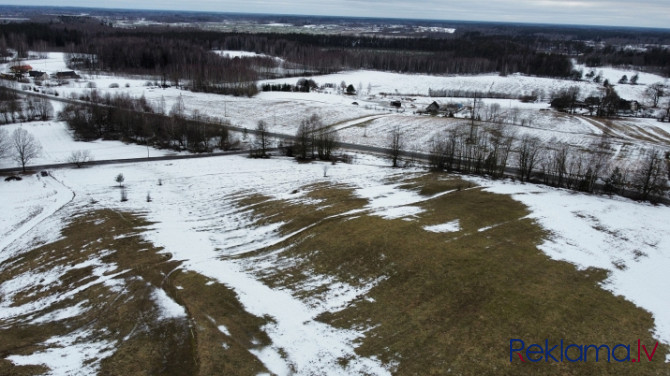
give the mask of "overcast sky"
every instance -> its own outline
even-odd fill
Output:
[[[291,14],[408,18],[452,20],[493,21],[628,26],[653,27],[670,28],[670,0],[459,0],[329,0],[325,1],[307,0],[110,0],[104,1],[82,0],[0,0],[0,3],[12,5],[40,5],[172,10]]]

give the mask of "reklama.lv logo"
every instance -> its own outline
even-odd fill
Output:
[[[655,353],[658,347],[658,341],[654,347],[650,354],[646,346],[641,344],[641,340],[637,339],[637,346],[633,345],[616,344],[612,347],[607,345],[587,345],[569,344],[566,347],[562,338],[558,344],[551,347],[547,338],[545,341],[544,346],[540,344],[532,344],[527,347],[522,339],[510,339],[509,350],[510,363],[515,360],[523,362],[538,362],[542,361],[549,362],[551,358],[552,362],[582,362],[593,361],[597,362],[601,360],[606,356],[608,362],[629,362],[638,363],[644,360],[642,356],[642,351],[648,361],[652,361]],[[632,359],[631,357],[631,347],[634,350]]]

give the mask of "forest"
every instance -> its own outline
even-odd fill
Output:
[[[499,26],[471,28],[451,34],[436,36],[421,35],[394,37],[387,35],[347,35],[298,33],[222,32],[201,29],[196,26],[178,28],[163,26],[151,26],[121,29],[91,17],[62,16],[49,22],[9,23],[0,25],[0,56],[9,57],[8,49],[16,50],[20,58],[27,57],[28,51],[62,51],[68,53],[71,69],[160,76],[164,85],[187,85],[190,90],[249,96],[257,94],[256,80],[309,73],[321,74],[350,69],[368,69],[407,73],[444,74],[518,73],[536,76],[573,79],[580,79],[582,75],[572,69],[572,58],[593,67],[603,65],[634,66],[638,69],[670,76],[670,50],[659,45],[640,49],[626,48],[626,44],[639,40],[666,40],[653,34],[644,35],[632,30],[606,31],[592,29],[593,44],[581,39],[567,39],[571,36],[587,37],[588,30],[559,29],[550,34],[537,27],[529,27],[527,35],[518,31],[524,28],[517,25],[512,31],[495,33]],[[217,50],[244,50],[275,57],[228,58],[212,53]],[[603,41],[601,35],[607,36],[616,43]]]

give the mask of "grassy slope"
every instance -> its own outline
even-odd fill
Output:
[[[104,339],[118,343],[114,355],[102,361],[100,375],[201,375],[224,374],[255,375],[266,369],[248,350],[268,343],[268,337],[259,329],[266,321],[246,313],[231,290],[220,284],[212,283],[200,275],[179,269],[180,263],[141,239],[139,234],[148,224],[136,215],[104,210],[91,212],[75,217],[63,232],[63,239],[23,254],[0,265],[0,283],[31,270],[47,270],[81,263],[89,259],[99,257],[104,263],[118,265],[114,273],[125,271],[115,279],[124,283],[122,292],[111,290],[103,284],[95,284],[60,304],[44,307],[40,315],[83,302],[87,308],[85,314],[52,323],[36,325],[29,324],[26,317],[19,317],[13,322],[0,322],[0,375],[30,375],[43,373],[45,368],[39,366],[17,367],[3,357],[12,354],[29,354],[44,348],[42,343],[53,336],[64,335],[79,330],[87,331],[91,340]],[[15,301],[16,305],[32,302],[48,295],[59,295],[91,281],[91,268],[71,269],[60,277],[61,283],[35,287],[18,295]],[[163,289],[168,295],[186,308],[189,318],[165,319],[159,317],[160,313],[151,295],[156,288]],[[217,325],[226,325],[233,338],[228,337],[218,330]]]
[[[566,363],[558,364],[509,362],[508,347],[510,338],[522,338],[527,344],[545,341],[585,344],[631,344],[639,338],[646,345],[655,343],[649,331],[654,326],[650,314],[598,287],[607,274],[601,270],[577,271],[571,264],[551,260],[536,247],[547,234],[526,217],[527,209],[507,196],[486,193],[464,181],[442,175],[426,175],[405,179],[404,189],[414,189],[427,196],[446,191],[454,192],[419,204],[426,210],[412,221],[384,219],[363,213],[336,216],[365,206],[366,200],[356,197],[350,187],[321,184],[304,187],[311,199],[323,200],[319,205],[296,204],[252,194],[238,204],[254,210],[258,223],[285,222],[282,231],[286,234],[313,225],[284,243],[240,257],[252,260],[274,259],[276,268],[256,270],[269,285],[294,289],[299,297],[314,298],[329,290],[327,285],[301,289],[301,284],[315,274],[330,275],[355,286],[385,277],[366,297],[360,297],[342,311],[322,314],[319,319],[342,328],[368,329],[357,350],[361,355],[378,357],[392,366],[397,375],[426,374],[642,374],[668,374],[664,361],[667,348],[659,347],[653,363]],[[139,235],[148,224],[140,216],[105,210],[75,216],[59,241],[41,247],[0,264],[0,283],[25,272],[78,264],[97,255],[122,273],[124,290],[117,293],[98,283],[58,306],[45,307],[43,313],[86,301],[86,314],[50,324],[30,325],[24,316],[10,322],[0,322],[0,355],[29,354],[40,349],[46,339],[84,328],[95,339],[105,338],[119,343],[113,356],[102,361],[100,374],[177,374],[256,374],[266,369],[248,350],[269,344],[262,327],[266,320],[247,314],[231,290],[195,273],[180,269],[180,262],[143,241]],[[60,294],[89,280],[91,269],[71,269],[61,277],[62,284],[45,286],[17,295],[18,303],[31,302],[49,294]],[[188,319],[160,320],[150,292],[159,287],[188,310]],[[30,375],[43,373],[44,367],[18,367],[0,359],[0,374]],[[428,232],[421,227],[449,222],[458,218],[461,231],[439,234]],[[226,325],[232,337],[219,332],[217,325]],[[271,252],[287,245],[287,250],[278,254]]]
[[[322,320],[344,328],[370,328],[360,343],[359,354],[369,356],[376,355],[389,364],[397,363],[396,375],[455,373],[459,374],[665,374],[669,371],[664,363],[666,349],[660,347],[653,363],[634,364],[602,363],[510,363],[508,349],[510,338],[522,338],[527,344],[564,341],[579,344],[633,344],[638,338],[648,345],[656,343],[649,333],[654,324],[650,314],[600,288],[598,284],[607,276],[603,270],[578,271],[570,264],[551,260],[536,248],[546,234],[526,216],[527,210],[509,197],[483,192],[458,179],[442,180],[435,174],[408,181],[407,188],[415,188],[427,195],[449,190],[457,191],[421,204],[426,211],[416,221],[388,220],[373,216],[326,219],[291,241],[292,247],[281,256],[276,270],[262,272],[267,283],[295,288],[308,277],[306,271],[334,275],[354,285],[381,276],[389,277],[370,291],[369,299],[359,299],[343,311],[321,315]],[[286,221],[285,232],[363,205],[348,189],[331,188],[312,194],[326,200],[323,211],[255,197],[255,209],[260,217]],[[425,231],[422,226],[449,222],[456,219],[460,221],[461,231],[438,234]],[[316,295],[324,291],[318,288],[301,294]],[[477,230],[494,225],[498,226],[484,231]]]

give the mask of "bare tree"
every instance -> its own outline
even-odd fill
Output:
[[[637,73],[636,73],[630,78],[629,83],[632,85],[636,85],[639,78],[639,74]]]
[[[337,146],[338,142],[338,137],[336,131],[331,131],[325,128],[321,128],[318,132],[315,142],[316,142],[318,158],[322,160],[331,160],[333,152]]]
[[[514,138],[513,133],[509,131],[509,128],[501,124],[494,128],[488,129],[488,136],[486,139],[487,145],[485,149],[487,153],[484,163],[485,172],[494,178],[503,177],[507,164],[508,158]]]
[[[296,158],[304,160],[307,159],[309,148],[310,150],[310,140],[311,124],[308,119],[303,119],[301,122],[296,134],[294,146],[294,153]]]
[[[667,190],[667,180],[665,172],[666,167],[660,151],[656,149],[647,152],[641,166],[637,170],[633,179],[633,183],[639,194],[642,200],[646,200],[650,199],[652,195],[658,195]]]
[[[551,156],[550,172],[554,177],[554,185],[561,187],[565,184],[565,180],[568,169],[568,161],[570,157],[570,145],[565,143],[559,143],[556,149]]]
[[[435,171],[443,171],[446,167],[447,154],[448,144],[447,146],[446,134],[440,134],[433,137],[431,141],[429,159],[429,164],[431,169]]]
[[[28,97],[24,108],[24,116],[27,121],[29,121],[33,120],[37,118],[37,110],[36,108],[35,101],[32,97]]]
[[[268,145],[268,127],[267,123],[263,120],[259,120],[256,129],[257,133],[256,138],[256,142],[258,147],[256,150],[256,157],[262,157],[260,158],[266,157],[266,153]]]
[[[124,175],[121,173],[120,173],[116,176],[115,180],[119,185],[119,187],[122,187],[122,185],[125,180]]]
[[[608,172],[608,177],[604,181],[604,192],[610,196],[614,194],[621,195],[627,183],[627,170],[623,169],[618,166],[616,166]]]
[[[539,162],[540,143],[540,139],[528,135],[524,135],[521,140],[521,143],[518,150],[519,174],[521,181],[527,181],[529,180],[535,166]]]
[[[302,120],[296,134],[295,141],[293,148],[293,152],[298,159],[316,158],[318,146],[318,139],[317,130],[322,129],[323,125],[321,119],[318,115],[314,114],[307,118]],[[333,138],[333,144],[335,141]]]
[[[0,158],[1,158],[8,154],[11,148],[11,145],[8,132],[4,129],[0,129]]]
[[[341,81],[339,88],[340,88],[340,92],[343,93],[344,93],[347,87],[347,85],[345,81]]]
[[[657,108],[660,98],[664,96],[664,92],[665,86],[661,83],[656,83],[649,86],[645,91],[645,95],[648,99],[653,108]]]
[[[392,162],[392,167],[398,167],[398,161],[403,149],[403,141],[401,137],[401,134],[399,126],[395,126],[389,136],[389,156]]]
[[[32,134],[21,128],[17,128],[12,134],[11,141],[11,145],[13,149],[14,160],[22,166],[22,169],[25,173],[25,166],[33,159],[39,156],[41,153],[42,148],[39,142]]]
[[[504,127],[499,130],[501,139],[500,142],[498,162],[498,166],[497,177],[502,177],[505,173],[507,167],[509,156],[512,150],[513,144],[516,136],[515,132],[511,130],[507,127]]]
[[[53,106],[49,100],[45,98],[38,98],[34,103],[37,116],[38,120],[44,121],[48,120],[53,117],[54,111]]]
[[[92,153],[88,150],[79,150],[77,151],[73,151],[69,157],[67,161],[73,164],[74,164],[79,168],[80,168],[84,165],[93,160]]]

